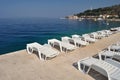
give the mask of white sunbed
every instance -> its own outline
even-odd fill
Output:
[[[112,51],[108,51],[106,50],[104,51],[100,51],[102,52],[98,53],[100,60],[102,60],[101,56],[104,56],[104,59],[107,59],[109,56],[109,58],[113,58],[115,55],[120,57],[120,53]]]
[[[107,37],[111,35],[113,33],[109,30],[100,30],[102,31],[97,31],[98,34],[102,35],[102,37]]]
[[[88,34],[85,34],[82,36],[75,34],[76,35],[72,35],[73,40],[74,39],[78,39],[79,41],[79,39],[89,43],[95,42],[95,39],[91,38],[90,37]]]
[[[63,42],[74,43],[74,44],[76,47],[85,46],[89,44],[89,43],[84,41],[80,39],[75,38],[71,38],[66,36],[61,38],[63,39],[62,40]]]
[[[61,38],[62,42],[68,43],[76,46],[76,45],[73,39],[69,37],[66,36]]]
[[[99,34],[96,32],[92,32],[91,34],[90,32],[90,37],[94,38],[95,39],[99,39],[103,38],[103,35]]]
[[[36,51],[41,61],[42,60],[46,60],[48,58],[52,58],[58,55],[59,53],[59,52],[53,49],[52,48],[50,45],[46,44],[42,45],[36,42],[32,43],[26,45],[28,46],[26,46],[28,54],[31,54],[35,52],[33,51]]]
[[[107,37],[108,35],[103,31],[97,31],[98,35],[101,35],[103,37]]]
[[[116,31],[120,31],[120,27],[115,28],[118,30]]]
[[[120,61],[120,53],[117,52],[114,52],[114,51],[106,51],[106,50],[105,51],[102,51],[98,54],[99,55],[99,58],[100,60],[103,60],[109,63],[115,65],[116,67],[120,67],[120,62],[119,61]],[[116,58],[117,55],[117,58]],[[104,57],[102,58],[102,57]],[[104,58],[104,59],[103,59]],[[117,60],[117,61],[116,61]]]
[[[91,38],[89,34],[83,34],[82,36],[85,40],[86,42],[93,43],[97,41],[96,39]]]
[[[120,27],[117,27],[109,29],[112,31],[115,31],[119,32],[120,31]]]
[[[48,44],[49,44],[54,47],[55,45],[59,46],[61,52],[65,50],[65,52],[75,50],[73,49],[77,49],[76,48],[74,45],[60,41],[56,39],[50,39],[48,40]]]
[[[113,65],[119,68],[120,68],[120,62],[116,61],[112,59],[105,59],[104,61]]]
[[[90,57],[83,59],[79,61],[78,62],[78,69],[83,72],[86,73],[88,73],[89,72],[91,68],[95,70],[105,76],[108,77],[108,80],[120,80],[120,69],[117,67],[109,63],[102,60],[100,60]],[[87,65],[88,69],[86,70],[85,70]]]
[[[120,45],[118,44],[114,44],[110,46],[109,45],[108,50],[111,50],[116,52],[120,52]]]
[[[113,32],[109,30],[103,30],[108,36],[113,34]]]
[[[117,27],[117,31],[120,31],[120,27]]]

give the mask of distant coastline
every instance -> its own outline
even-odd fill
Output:
[[[80,21],[84,19],[91,19],[95,21],[100,20],[114,21],[120,21],[120,4],[118,5],[116,5],[108,7],[101,8],[95,9],[86,10],[86,11],[72,15],[67,16],[64,18],[68,19],[79,20]]]

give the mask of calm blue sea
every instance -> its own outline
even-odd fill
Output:
[[[98,22],[87,20],[80,21],[74,20],[59,19],[41,18],[25,18],[27,19],[20,18],[22,19],[18,18],[20,19],[0,19],[0,54],[4,54],[10,52],[12,52],[18,50],[25,49],[27,43],[35,42],[39,42],[41,44],[47,43],[47,40],[53,38],[61,39],[60,38],[60,37],[65,36],[71,36],[73,34],[80,34],[80,35],[85,33],[89,33],[95,31],[106,29],[110,29],[111,27],[115,27],[120,26],[120,22],[109,22],[110,25],[106,25],[106,22],[104,21],[96,21]]]

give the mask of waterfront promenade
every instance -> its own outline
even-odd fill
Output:
[[[0,55],[0,79],[3,80],[94,80],[94,78],[93,77],[86,74],[84,74],[78,70],[72,65],[76,62],[81,59],[85,58],[89,56],[92,56],[99,52],[103,49],[114,43],[117,43],[115,42],[120,41],[120,33],[116,33],[118,34],[114,34],[108,37],[102,38],[104,39],[99,40],[93,44],[91,44],[85,47],[79,48],[69,53],[62,53],[58,56],[57,57],[50,60],[44,61],[40,61],[38,57],[34,54],[31,55],[27,54],[26,50],[17,51],[9,54],[4,55]],[[97,80],[99,80],[98,78]]]

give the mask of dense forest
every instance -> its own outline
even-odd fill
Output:
[[[97,16],[106,14],[109,15],[118,15],[120,19],[120,4],[118,5],[116,5],[108,7],[100,8],[91,10],[87,10],[81,13],[75,14],[75,15],[79,17],[84,16]]]

